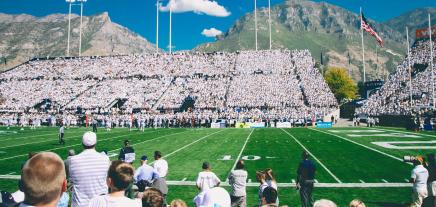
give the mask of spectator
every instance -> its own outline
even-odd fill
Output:
[[[134,162],[135,158],[135,152],[133,148],[133,147],[130,146],[130,144],[129,140],[125,140],[124,142],[124,146],[120,151],[118,158],[120,160],[127,163],[132,164]]]
[[[187,207],[187,205],[183,200],[177,199],[175,200],[173,200],[170,205],[170,207]]]
[[[62,193],[67,190],[67,184],[64,164],[61,158],[56,154],[49,152],[42,152],[37,154],[27,161],[22,170],[22,189],[25,195],[24,202],[20,204],[20,207],[31,206],[39,206],[56,207],[61,197]]]
[[[276,181],[274,177],[272,169],[269,168],[265,170],[266,181],[269,187],[270,187],[274,188],[277,192],[278,194],[278,186]],[[277,197],[276,201],[276,205],[279,206],[279,198]]]
[[[155,161],[153,165],[154,170],[158,173],[159,177],[163,178],[166,177],[166,176],[168,172],[168,165],[167,161],[162,158],[162,153],[159,151],[155,151],[154,153],[154,157]]]
[[[168,193],[168,187],[164,178],[162,178],[158,177],[154,179],[151,185],[151,187],[157,189],[162,193],[164,200],[165,201],[163,201],[165,205],[167,204],[166,200],[166,196]]]
[[[428,162],[427,167],[427,168],[429,175],[427,183],[428,183],[428,194],[433,197],[433,206],[436,207],[436,166],[435,155],[433,154],[428,154],[427,157]]]
[[[154,178],[158,176],[157,175],[154,171],[153,167],[147,164],[148,159],[146,155],[143,155],[141,158],[141,165],[136,171],[134,177],[134,179],[138,187],[139,192],[143,192],[147,186],[148,187],[152,185],[151,184]]]
[[[359,199],[355,199],[351,201],[349,205],[349,207],[366,207],[364,203],[360,200]]]
[[[427,186],[427,182],[429,175],[429,174],[426,168],[424,168],[423,163],[424,162],[423,157],[419,156],[418,156],[416,160],[413,161],[414,167],[414,169],[412,170],[410,182],[413,183],[412,203],[415,207],[419,207],[423,204],[423,200],[428,196]]]
[[[263,190],[262,197],[262,207],[275,207],[279,206],[277,204],[278,193],[276,189],[270,186],[268,186]]]
[[[144,192],[142,198],[142,207],[163,207],[164,205],[164,199],[162,193],[158,190],[154,188],[147,188]]]
[[[313,205],[313,207],[337,207],[337,206],[333,201],[325,199],[321,199],[316,201],[315,202]]]
[[[229,193],[223,188],[221,187],[214,187],[204,192],[204,196],[202,200],[201,199],[201,203],[197,204],[197,207],[212,207],[217,206],[226,207],[231,206],[231,201]]]
[[[266,176],[264,171],[257,171],[256,174],[256,178],[259,183],[260,183],[258,193],[259,202],[258,206],[262,206],[262,198],[264,189],[268,187],[268,185],[266,181]]]
[[[203,171],[199,173],[196,182],[197,188],[202,192],[203,192],[209,189],[219,186],[221,181],[220,180],[211,170],[210,164],[208,162],[204,162],[202,165],[202,167]]]
[[[97,196],[91,199],[89,203],[89,207],[141,207],[140,200],[133,200],[128,198],[124,196],[125,194],[125,190],[130,186],[133,181],[134,169],[130,164],[119,161],[113,161],[109,168],[107,180],[108,185],[110,190],[110,194]]]
[[[95,149],[97,142],[96,134],[92,132],[87,132],[83,135],[82,144],[84,148],[84,151],[77,155],[68,158],[70,178],[69,180],[72,185],[72,207],[87,207],[90,200],[96,196],[108,193],[108,187],[106,182],[107,174],[109,168],[110,162],[108,157],[97,152]]]
[[[314,186],[316,169],[315,165],[309,158],[309,153],[305,151],[302,154],[302,160],[299,165],[297,172],[296,186],[300,193],[300,196],[302,207],[312,207],[313,199],[312,194]]]
[[[68,149],[68,153],[66,161],[65,159],[64,162],[66,173],[68,179],[69,177],[69,171],[68,158],[74,156],[76,154],[74,149],[70,149],[69,151]]]
[[[230,195],[231,199],[232,207],[246,207],[246,183],[248,178],[248,174],[246,170],[244,170],[245,166],[244,162],[243,160],[239,160],[236,165],[235,169],[231,171],[228,177],[228,180],[231,187],[231,190]]]

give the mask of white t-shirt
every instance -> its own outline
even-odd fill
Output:
[[[95,197],[94,198],[90,200],[89,207],[137,207],[141,207],[142,205],[141,201],[137,199],[133,200],[126,197],[112,197],[108,195],[103,195]]]
[[[158,174],[160,178],[166,177],[166,176],[168,172],[168,165],[167,161],[163,160],[164,159],[160,159],[154,162],[153,167]]]
[[[204,171],[199,173],[197,179],[196,183],[197,185],[201,190],[201,191],[205,191],[216,186],[221,182],[219,178],[215,175],[215,173],[208,171]]]
[[[421,165],[417,165],[412,171],[411,176],[411,178],[415,179],[415,182],[413,186],[416,189],[427,189],[427,182],[429,175],[428,170]]]

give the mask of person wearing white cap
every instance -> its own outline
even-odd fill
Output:
[[[108,187],[106,182],[107,174],[110,164],[109,158],[96,151],[95,147],[97,143],[97,135],[93,132],[87,132],[83,135],[82,144],[84,148],[84,151],[77,155],[68,157],[69,174],[70,178],[69,179],[72,185],[72,207],[87,207],[91,199],[96,196],[108,193]]]

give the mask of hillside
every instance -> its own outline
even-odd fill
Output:
[[[322,51],[323,57],[324,65],[333,66],[338,66],[352,69],[352,75],[355,80],[361,80],[362,62],[362,54],[360,32],[360,19],[359,15],[339,7],[324,2],[318,3],[310,1],[298,0],[287,0],[284,4],[278,5],[272,8],[273,48],[305,49],[309,49],[316,60],[320,62]],[[367,79],[372,79],[379,78],[382,70],[387,69],[391,72],[404,55],[403,35],[385,24],[371,21],[375,28],[380,34],[385,42],[385,47],[378,51],[378,66],[376,55],[376,40],[368,34],[365,34],[365,54],[367,62]],[[241,18],[224,34],[215,42],[201,45],[196,48],[196,50],[209,52],[216,51],[234,51],[254,48],[254,17],[253,13],[248,13]],[[268,20],[268,13],[267,8],[262,8],[258,10],[258,40],[260,49],[268,49],[269,45]],[[350,61],[347,55],[350,54]]]
[[[407,25],[409,28],[410,38],[414,39],[415,37],[415,30],[428,27],[428,13],[432,14],[431,15],[431,20],[433,25],[435,25],[436,23],[436,8],[423,8],[421,9],[416,9],[384,22],[387,25],[401,33],[405,34]]]
[[[66,56],[67,41],[68,15],[60,14],[55,14],[40,18],[28,15],[14,15],[0,14],[0,53],[0,57],[6,57],[8,63],[4,65],[4,59],[0,58],[0,70],[2,70],[13,67],[33,57],[58,56]],[[132,32],[126,28],[115,23],[111,22],[107,12],[93,16],[83,17],[82,55],[105,55],[128,54],[139,53],[151,51],[155,51],[155,47],[145,39],[137,34]],[[80,17],[72,14],[71,27],[70,56],[78,56],[79,34]]]

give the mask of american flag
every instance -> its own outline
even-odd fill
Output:
[[[384,43],[383,41],[379,35],[377,33],[371,26],[364,16],[363,12],[362,11],[361,18],[361,28],[365,31],[369,33],[371,35],[375,37],[378,43],[382,48]]]

